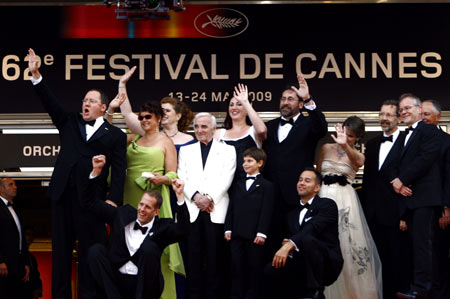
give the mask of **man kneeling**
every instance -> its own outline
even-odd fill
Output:
[[[298,207],[287,215],[287,231],[286,236],[291,236],[283,240],[282,246],[276,253],[271,264],[265,266],[265,277],[267,290],[264,292],[267,298],[309,298],[320,299],[325,298],[323,294],[324,287],[334,283],[342,269],[343,262],[338,235],[338,211],[336,203],[330,199],[317,196],[321,186],[321,174],[313,168],[306,168],[300,175],[297,185],[297,190],[300,198]]]
[[[103,244],[95,244],[90,248],[88,259],[90,269],[100,291],[107,298],[144,298],[155,299],[160,297],[163,289],[163,281],[160,268],[161,254],[166,246],[180,240],[188,234],[189,222],[189,213],[184,202],[184,181],[174,179],[172,185],[177,197],[178,208],[177,213],[177,224],[171,219],[161,219],[157,218],[162,201],[162,197],[157,191],[151,190],[145,192],[142,197],[137,210],[129,205],[117,208],[97,197],[96,187],[97,189],[96,179],[100,174],[105,163],[104,155],[93,156],[92,162],[93,168],[83,199],[83,207],[92,211],[100,218],[111,226],[110,245],[108,249]]]

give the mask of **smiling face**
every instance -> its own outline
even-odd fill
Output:
[[[173,106],[169,103],[162,103],[161,106],[164,114],[161,120],[161,123],[164,127],[164,125],[168,125],[176,123],[178,123],[178,121],[181,117],[181,113],[176,113]]]
[[[434,108],[432,103],[430,102],[423,102],[422,105],[422,111],[423,121],[428,124],[438,125],[441,117],[441,114]]]
[[[89,121],[94,120],[101,116],[103,116],[106,110],[106,104],[102,104],[100,92],[94,90],[90,90],[85,96],[82,102],[82,116],[85,121]]]
[[[303,101],[300,101],[298,96],[295,91],[291,89],[286,89],[282,94],[282,96],[280,100],[280,112],[282,116],[288,119],[295,116],[299,113],[300,109],[302,109],[304,104]]]
[[[139,114],[138,118],[140,121],[142,129],[146,132],[153,132],[159,130],[159,126],[160,118],[157,118],[154,113],[152,113],[145,111],[141,111]]]
[[[313,171],[307,170],[306,170],[301,173],[297,185],[297,189],[298,193],[302,199],[304,199],[308,200],[315,196],[319,191],[321,185],[316,182],[316,175]]]
[[[228,108],[228,112],[232,120],[237,119],[241,119],[246,117],[246,111],[244,107],[238,100],[233,97],[230,101],[229,104]]]
[[[420,106],[416,106],[414,103],[413,99],[410,97],[405,97],[400,101],[399,106],[400,117],[403,122],[405,125],[410,126],[421,119],[422,109]]]
[[[397,128],[399,120],[397,114],[397,107],[394,105],[382,105],[379,114],[379,122],[382,129],[385,133],[389,135],[393,133]]]
[[[346,126],[347,143],[352,147],[353,147],[358,139],[358,138],[354,132],[347,127]]]
[[[195,135],[197,140],[205,144],[208,144],[212,139],[216,128],[212,126],[212,121],[210,117],[208,116],[203,116],[196,118],[194,121],[194,129]]]
[[[243,161],[243,165],[242,165],[245,172],[249,175],[255,175],[259,173],[261,168],[263,164],[263,160],[257,161],[252,157],[250,156],[244,156]]]
[[[145,193],[144,194],[141,199],[142,200],[138,203],[137,214],[137,218],[141,224],[142,225],[144,225],[152,221],[152,220],[155,216],[159,214],[160,210],[160,209],[156,207],[157,203],[157,200],[149,195]]]

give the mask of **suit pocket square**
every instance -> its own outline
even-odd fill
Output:
[[[304,222],[307,222],[313,218],[311,217],[307,217],[309,218],[305,218]]]

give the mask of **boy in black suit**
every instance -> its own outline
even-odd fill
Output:
[[[263,150],[256,148],[249,148],[243,152],[243,167],[248,176],[244,179],[240,180],[230,194],[230,201],[225,222],[225,239],[230,242],[232,262],[232,279],[231,298],[260,298],[261,281],[264,262],[264,246],[270,224],[273,210],[274,196],[272,183],[263,178],[260,172],[266,160],[266,155]]]

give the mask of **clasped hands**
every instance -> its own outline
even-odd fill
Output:
[[[212,200],[206,195],[204,195],[200,193],[196,193],[194,196],[194,202],[199,209],[204,212],[210,213],[212,212],[214,208],[214,204]]]

